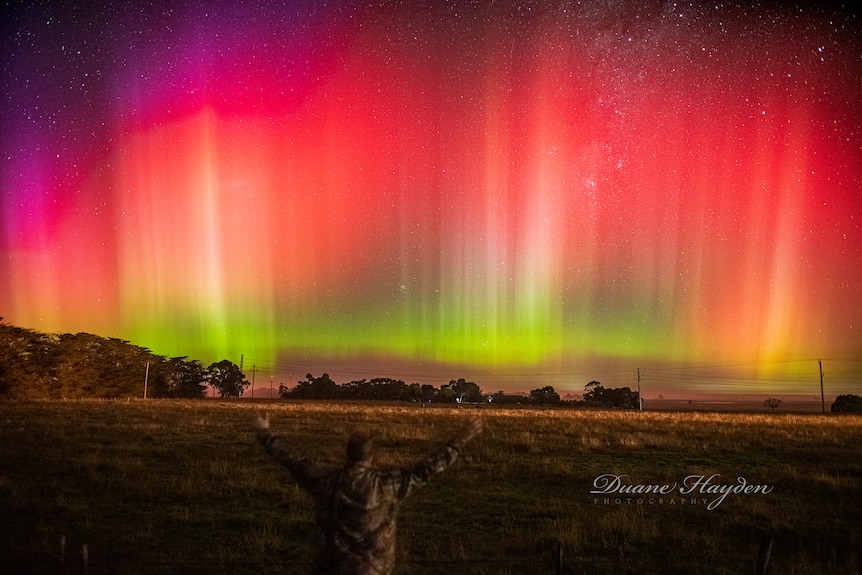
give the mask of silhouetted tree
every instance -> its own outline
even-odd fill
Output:
[[[141,396],[144,390],[145,374],[149,363],[149,375],[146,379],[148,397],[200,397],[205,389],[200,383],[206,379],[207,373],[200,362],[177,358],[169,360],[145,348],[117,338],[108,338],[86,333],[68,334],[45,334],[0,323],[0,395],[24,399],[78,397],[112,398],[116,397]]]
[[[539,389],[535,389],[530,392],[530,398],[532,402],[539,404],[559,404],[561,399],[559,395],[552,386],[546,386]]]
[[[416,383],[412,383],[408,385],[404,395],[405,395],[404,399],[408,401],[420,401],[421,399],[422,393],[420,384]]]
[[[207,381],[208,375],[207,370],[199,360],[189,360],[185,357],[173,357],[168,362],[170,369],[170,375],[167,379],[168,387],[166,391],[166,397],[185,398],[200,398],[204,396],[206,389],[204,382]]]
[[[237,398],[241,397],[245,390],[250,384],[243,373],[238,366],[227,359],[211,364],[207,370],[209,384],[218,391],[221,397],[232,397]]]
[[[370,400],[387,400],[392,401],[402,399],[406,399],[407,391],[407,385],[402,381],[389,378],[375,378],[369,381],[364,379],[351,382],[342,386],[342,397]]]
[[[152,398],[164,398],[171,397],[170,392],[170,386],[168,379],[170,375],[170,371],[166,369],[151,369],[147,381],[147,397]]]
[[[511,405],[520,404],[528,400],[528,398],[520,394],[507,394],[502,390],[492,394],[491,399],[492,403],[499,405]]]
[[[639,394],[632,391],[629,387],[605,389],[598,381],[593,381],[585,386],[585,392],[583,396],[584,402],[588,405],[629,409],[637,409],[639,406]]]
[[[3,373],[3,396],[25,399],[75,397],[93,397],[108,398],[142,394],[146,361],[156,364],[165,360],[146,349],[115,338],[106,338],[86,333],[70,334],[46,334],[0,323],[0,363]]]
[[[328,373],[324,373],[320,378],[308,373],[305,381],[298,381],[295,388],[283,396],[300,399],[336,399],[341,397],[341,390],[337,383],[331,379]]]
[[[783,403],[782,399],[771,397],[763,401],[764,406],[774,410],[778,408]]]
[[[428,384],[422,384],[420,390],[420,400],[423,402],[431,402],[435,400],[439,390],[432,385]]]
[[[434,401],[442,403],[454,403],[456,400],[456,395],[449,384],[443,384],[436,395]]]
[[[469,382],[462,378],[456,380],[451,380],[449,383],[449,388],[452,392],[456,400],[464,402],[477,403],[482,401],[483,397],[481,388],[474,382]]]
[[[836,399],[831,406],[831,411],[834,413],[862,413],[862,397],[850,394],[836,396]]]

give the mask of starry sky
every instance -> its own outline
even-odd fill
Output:
[[[437,385],[465,376],[487,391],[527,391],[550,383],[560,391],[581,391],[588,381],[634,386],[638,367],[650,391],[682,395],[701,392],[819,393],[818,360],[822,360],[834,393],[862,392],[862,113],[862,38],[859,13],[839,3],[626,1],[374,2],[165,1],[116,3],[8,2],[2,22],[2,108],[0,112],[0,314],[7,323],[48,332],[88,332],[130,340],[163,355],[186,355],[207,363],[226,358],[254,369],[259,382],[290,382],[327,371],[340,383],[359,378],[392,377]]]

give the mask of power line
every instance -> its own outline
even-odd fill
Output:
[[[600,359],[597,368],[544,370],[528,369],[503,370],[490,368],[462,366],[469,376],[482,386],[482,379],[490,380],[486,385],[507,388],[522,386],[526,387],[549,383],[562,388],[576,388],[594,380],[599,380],[607,387],[634,386],[651,381],[650,389],[663,387],[700,389],[707,388],[715,392],[742,393],[749,388],[772,388],[789,387],[788,393],[803,393],[808,386],[815,385],[818,378],[818,360],[806,359],[783,360],[671,365],[635,368],[602,368]],[[463,376],[456,365],[425,371],[418,369],[414,370],[399,363],[395,374],[381,373],[392,369],[382,360],[380,370],[368,365],[344,363],[338,360],[330,363],[318,358],[311,360],[290,358],[277,360],[247,357],[243,354],[241,361],[247,360],[253,364],[252,377],[259,371],[279,376],[280,383],[294,384],[293,375],[333,373],[339,380],[343,378],[354,381],[376,377],[394,377],[407,381],[441,381]],[[822,361],[829,373],[829,385],[831,389],[862,384],[862,360],[838,358]],[[287,381],[282,374],[289,374]]]

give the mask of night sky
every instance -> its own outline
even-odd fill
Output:
[[[640,367],[649,396],[659,392],[682,396],[697,392],[819,394],[818,362],[821,358],[833,393],[862,393],[862,37],[859,13],[837,3],[733,2],[210,2],[72,3],[52,0],[6,4],[2,21],[2,105],[0,109],[0,314],[7,323],[48,332],[89,332],[129,340],[164,355],[185,355],[208,363],[226,358],[256,369],[257,382],[290,382],[327,371],[340,383],[359,378],[392,377],[437,385],[464,376],[487,390],[527,391],[550,383],[560,391],[579,391],[590,381],[633,386]]]

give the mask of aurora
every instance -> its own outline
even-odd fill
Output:
[[[542,381],[577,390],[590,380],[633,382],[637,368],[651,369],[655,387],[723,390],[719,372],[712,382],[674,375],[679,367],[743,365],[752,379],[735,379],[734,390],[799,392],[821,359],[840,363],[848,383],[862,384],[862,272],[859,18],[854,12],[805,4],[753,8],[744,3],[552,3],[285,3],[182,2],[171,8],[48,4],[13,7],[3,26],[2,192],[0,204],[0,313],[9,323],[50,332],[90,332],[130,340],[162,354],[242,361],[266,382],[328,371],[342,380],[380,375],[422,381],[474,376],[486,389],[523,389]]]

